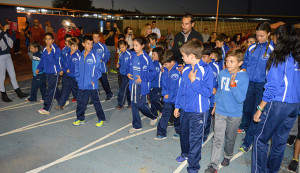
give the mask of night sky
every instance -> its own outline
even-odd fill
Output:
[[[144,13],[172,14],[182,14],[187,11],[194,14],[215,14],[216,10],[217,0],[115,0],[115,9],[121,9],[134,10],[135,7],[139,10]],[[251,8],[250,14],[261,15],[281,15],[300,16],[300,0],[251,0]],[[247,14],[248,4],[248,0],[220,0],[220,7],[219,14]],[[28,5],[40,6],[51,7],[51,0],[8,0],[0,0],[1,3],[21,4]],[[94,6],[100,8],[111,8],[112,6],[111,0],[94,0],[93,3]]]

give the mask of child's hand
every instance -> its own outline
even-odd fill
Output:
[[[39,70],[38,68],[35,72],[35,74],[37,74],[38,76],[39,72]]]
[[[253,117],[254,122],[260,122],[261,121],[260,117],[262,112],[263,111],[257,110]]]
[[[196,76],[198,69],[195,70],[195,73],[193,68],[190,72],[188,77],[193,84],[194,80],[195,82]]]
[[[212,115],[216,114],[215,113],[215,108],[217,107],[214,106],[212,111],[211,114]]]
[[[180,116],[179,109],[175,108],[174,112],[174,116],[177,118]]]
[[[135,82],[137,84],[141,84],[142,80],[141,80],[140,76],[138,76],[136,75],[137,78]]]
[[[217,89],[215,88],[213,88],[213,94],[216,94],[217,93]]]
[[[63,71],[61,71],[60,74],[61,77],[63,75]]]
[[[234,75],[231,75],[230,85],[234,85],[235,83],[235,81],[236,73],[232,74]]]
[[[178,70],[181,74],[182,73],[184,65],[183,67],[183,64],[179,64],[178,67],[177,71]]]
[[[133,76],[132,75],[128,73],[127,76],[129,79],[134,80]]]
[[[120,66],[120,64],[116,64],[116,68],[119,68]]]
[[[91,84],[94,85],[94,83],[95,82],[91,81]]]
[[[68,68],[67,73],[70,73],[70,70]]]
[[[167,99],[168,99],[168,95],[165,95],[164,98]]]

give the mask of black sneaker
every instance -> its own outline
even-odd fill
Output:
[[[296,139],[296,136],[294,135],[290,135],[287,141],[287,145],[290,146],[292,146],[294,143]]]
[[[112,99],[113,95],[113,93],[111,96],[107,96],[105,100],[106,101],[110,101]]]
[[[205,171],[205,173],[217,173],[217,171],[213,166],[209,166]]]
[[[224,158],[221,164],[221,165],[225,167],[225,166],[229,166],[230,162],[230,159]]]
[[[168,127],[170,127],[174,126],[174,123],[170,122],[168,122]]]
[[[298,161],[293,159],[290,163],[288,167],[288,170],[292,172],[296,173],[298,165]]]

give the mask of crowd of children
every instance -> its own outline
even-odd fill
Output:
[[[278,172],[283,156],[288,135],[299,112],[300,91],[297,87],[300,81],[299,67],[300,59],[300,44],[299,37],[292,26],[287,24],[279,27],[275,32],[276,44],[270,38],[271,27],[267,22],[262,22],[256,28],[256,38],[249,35],[247,49],[229,49],[222,36],[215,39],[216,47],[193,39],[186,42],[179,49],[185,65],[182,71],[180,70],[172,51],[167,49],[163,42],[157,44],[157,36],[154,32],[145,37],[136,36],[132,42],[133,49],[129,50],[129,45],[123,38],[118,42],[119,58],[118,64],[120,85],[116,109],[123,110],[126,101],[132,112],[132,127],[128,131],[132,133],[143,130],[139,112],[148,117],[152,127],[158,122],[155,140],[162,140],[167,138],[167,128],[170,123],[174,125],[175,133],[171,136],[175,139],[180,139],[181,153],[175,160],[180,163],[188,160],[187,172],[198,172],[200,168],[201,148],[212,128],[214,132],[211,160],[205,173],[213,173],[217,172],[224,144],[224,156],[221,166],[228,166],[233,155],[238,129],[240,128],[246,131],[246,136],[239,150],[246,153],[253,147],[252,160],[252,172]],[[50,114],[54,98],[58,103],[55,109],[62,110],[69,104],[68,98],[71,92],[73,96],[72,102],[77,102],[76,119],[72,124],[77,126],[85,123],[85,111],[90,98],[91,102],[94,106],[98,120],[95,126],[102,127],[106,122],[105,115],[101,105],[99,94],[99,80],[106,94],[106,100],[109,101],[113,96],[108,80],[106,65],[110,58],[110,53],[106,45],[100,42],[100,33],[95,31],[92,36],[84,35],[82,42],[84,49],[81,53],[78,49],[79,41],[74,37],[65,34],[65,43],[66,47],[61,50],[55,45],[52,33],[45,33],[45,41],[46,47],[41,51],[37,42],[30,43],[30,50],[33,54],[32,65],[33,77],[30,97],[26,101],[37,101],[37,91],[40,87],[44,107],[37,111],[42,114]],[[268,156],[268,141],[272,138],[272,148]],[[59,76],[62,76],[62,90],[58,89]],[[149,98],[151,106],[147,103]]]

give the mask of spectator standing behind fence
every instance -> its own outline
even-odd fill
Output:
[[[167,29],[167,34],[165,38],[166,39],[167,47],[170,51],[171,50],[174,42],[174,37],[173,33],[172,33],[170,28]]]
[[[209,36],[208,30],[206,27],[204,30],[204,33],[202,33],[203,41],[203,43],[209,42],[208,41],[210,38],[210,34]]]
[[[153,21],[152,24],[151,28],[152,26],[152,33],[156,33],[157,34],[157,38],[160,39],[161,38],[161,34],[160,29],[156,27],[156,21]]]
[[[67,19],[65,21],[64,19],[61,23],[63,27],[64,28],[59,29],[57,33],[57,35],[59,42],[59,46],[61,50],[65,47],[65,41],[64,36],[67,34],[69,34],[73,36],[80,36],[81,34],[80,30],[77,28],[75,24],[70,21],[72,20]]]
[[[110,57],[110,63],[111,61],[110,68],[110,72],[113,73],[117,73],[117,71],[115,69],[115,58],[116,54],[115,39],[115,34],[119,34],[121,33],[118,28],[116,23],[113,24],[113,28],[111,28],[111,23],[112,22],[108,21],[106,23],[106,28],[103,33],[103,38],[104,36],[105,43],[109,51],[111,56]]]

